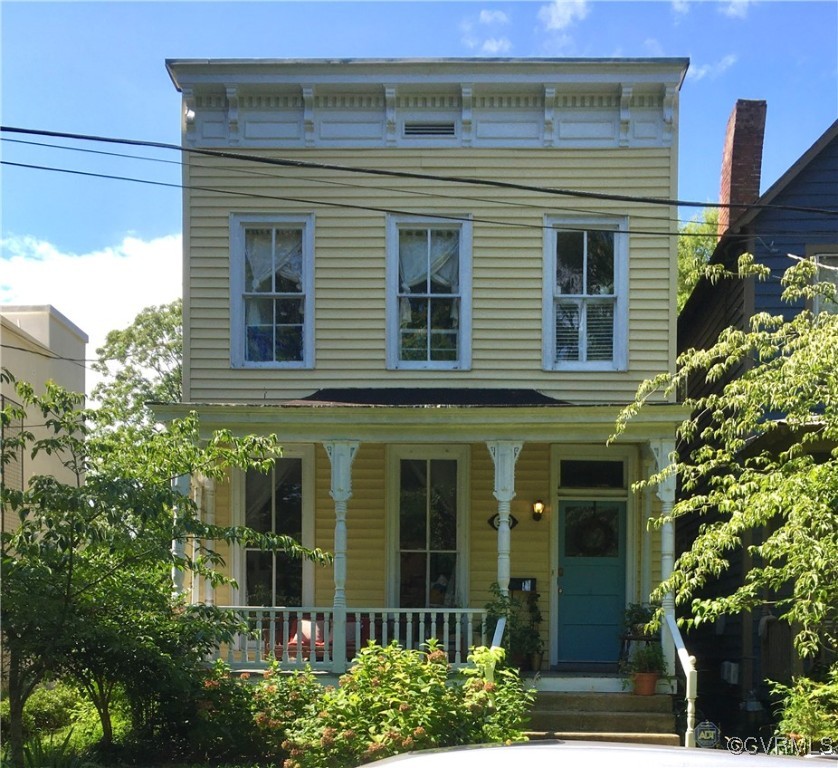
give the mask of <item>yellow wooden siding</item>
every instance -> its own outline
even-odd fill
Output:
[[[674,268],[668,208],[552,196],[522,191],[283,168],[193,157],[187,175],[191,185],[270,196],[243,198],[194,188],[188,193],[190,264],[187,279],[191,342],[188,398],[194,401],[288,400],[326,386],[484,386],[535,387],[555,397],[581,403],[599,400],[599,387],[590,387],[591,373],[542,371],[542,273],[544,216],[627,216],[630,229],[656,234],[630,234],[630,372],[597,372],[596,379],[618,400],[629,401],[639,381],[670,366],[669,324],[674,314],[669,296],[670,270]],[[382,212],[329,207],[328,203],[360,205],[428,215],[464,214],[473,216],[472,370],[466,371],[386,371],[385,323],[386,214]],[[229,352],[229,212],[315,214],[315,370],[231,370]],[[282,157],[389,169],[476,176],[512,182],[613,193],[671,197],[671,149],[577,150],[458,150],[409,151],[286,151]],[[307,199],[311,204],[278,198]]]

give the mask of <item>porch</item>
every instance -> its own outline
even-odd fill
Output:
[[[394,641],[406,649],[420,649],[431,639],[435,639],[440,649],[447,653],[450,664],[455,668],[466,666],[470,647],[491,644],[487,612],[481,609],[451,608],[406,609],[402,608],[350,608],[340,611],[332,607],[278,607],[222,606],[239,614],[248,625],[248,633],[239,635],[233,642],[219,649],[216,656],[235,670],[252,670],[264,668],[276,659],[285,670],[296,670],[308,667],[315,671],[339,674],[345,672],[356,654],[372,640],[383,647]]]

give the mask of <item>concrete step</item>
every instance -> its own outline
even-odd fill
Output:
[[[602,711],[592,712],[532,710],[528,727],[535,730],[574,732],[578,731],[593,732],[611,732],[674,733],[674,719],[673,714],[633,712],[606,712]]]
[[[680,744],[680,738],[675,732],[675,719],[672,709],[672,697],[667,695],[639,696],[628,693],[615,693],[611,692],[589,693],[546,691],[539,691],[530,717],[529,727],[532,738],[590,739],[602,741],[624,741],[654,744]]]
[[[672,696],[661,694],[650,696],[637,696],[628,692],[616,693],[588,693],[545,691],[537,691],[535,709],[569,711],[650,712],[672,714]]]

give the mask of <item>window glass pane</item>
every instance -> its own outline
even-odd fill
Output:
[[[617,557],[619,553],[619,514],[617,506],[595,502],[587,505],[570,506],[566,508],[564,552],[567,557]]]
[[[456,601],[456,553],[433,553],[430,557],[430,570],[429,575],[430,581],[428,599],[428,606],[453,606]]]
[[[572,361],[579,360],[579,307],[577,303],[559,302],[556,308],[556,358],[560,361]]]
[[[457,496],[457,462],[453,460],[431,460],[430,535],[430,549],[435,550],[456,550]]]
[[[581,460],[561,460],[560,465],[560,485],[564,487],[589,488],[625,488],[624,465],[623,461]]]
[[[273,533],[290,536],[299,542],[302,536],[302,460],[297,458],[279,458],[269,473],[263,474],[255,470],[248,470],[245,477],[245,524],[263,533]],[[298,606],[302,604],[302,561],[282,553],[247,551],[245,567],[245,586],[248,605],[281,605]]]
[[[582,294],[584,289],[583,282],[584,248],[584,232],[556,231],[556,282],[557,292],[561,294]]]
[[[269,229],[246,229],[245,234],[245,292],[272,292],[273,258],[273,231]]]
[[[609,232],[596,231],[587,233],[587,295],[614,294],[614,232]]]
[[[430,233],[430,261],[432,277],[431,293],[456,293],[459,289],[459,231],[432,229]]]
[[[302,271],[303,233],[302,229],[285,229],[276,231],[275,236],[275,292],[280,293],[300,293],[302,289]]]
[[[821,312],[838,313],[838,254],[824,254],[818,257],[818,262],[820,266],[817,273],[817,281],[825,283],[831,283],[836,286],[836,293],[832,301],[825,297],[819,297],[815,303],[815,311]]]
[[[426,525],[427,521],[427,464],[425,460],[402,460],[400,475],[400,549],[426,550],[427,545]]]
[[[272,557],[271,553],[255,551],[246,551],[246,572],[245,577],[246,581],[247,605],[253,605],[270,606],[274,605],[272,588],[273,570]]]
[[[301,361],[303,357],[303,331],[302,326],[278,326],[276,329],[275,346],[273,359],[282,362],[294,362]]]
[[[249,469],[246,474],[245,505],[245,525],[257,531],[264,533],[272,531],[272,479],[271,472],[262,473],[254,469]]]
[[[400,346],[400,359],[408,361],[419,361],[428,359],[428,315],[430,299],[405,298],[400,300],[401,317]]]
[[[428,230],[399,230],[399,244],[400,292],[411,292],[428,293]]]
[[[614,311],[614,302],[597,302],[589,301],[586,308],[587,354],[587,361],[607,361],[613,359]]]
[[[457,357],[458,335],[457,329],[459,317],[458,318],[459,300],[455,299],[429,299],[431,316],[431,342],[430,359],[456,361]]]
[[[427,603],[426,590],[428,585],[427,574],[427,555],[423,553],[404,553],[400,554],[400,607],[407,608],[426,607]]]

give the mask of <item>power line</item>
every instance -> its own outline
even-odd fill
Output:
[[[281,178],[306,181],[326,185],[387,192],[396,192],[400,194],[439,199],[461,199],[459,196],[411,189],[382,186],[378,185],[371,187],[347,181],[339,181],[333,178],[319,178],[311,176],[279,176],[275,173],[255,170],[243,164],[235,166],[235,170],[253,176],[276,179]],[[116,158],[153,162],[184,167],[183,161],[176,161],[118,152],[110,152],[58,144],[0,137],[1,142],[52,149],[56,149]],[[485,197],[470,196],[469,200],[508,207],[525,208],[543,211],[543,207],[533,203]],[[646,216],[641,213],[633,213],[632,218],[648,218],[680,225],[695,221],[677,218],[652,215]],[[563,205],[562,210],[589,215],[601,215],[603,211],[587,208],[571,208]],[[208,168],[211,166],[187,163],[186,168]]]
[[[200,191],[245,198],[273,200],[297,203],[308,206],[319,206],[352,210],[359,210],[401,216],[429,216],[428,212],[314,199],[235,190],[199,185],[186,185],[178,183],[86,171],[2,160],[0,165],[111,180],[124,181],[174,189]],[[553,224],[540,224],[481,217],[434,213],[432,218],[456,222],[470,222],[488,224],[512,228],[546,230],[554,228]],[[631,228],[624,230],[620,230],[620,234],[627,234],[660,237],[705,237],[707,233],[684,233]],[[613,229],[601,230],[590,224],[575,226],[569,223],[562,223],[561,228],[568,231],[604,231],[613,232]],[[779,237],[784,233],[767,233],[766,236]],[[825,230],[822,234],[832,234],[832,230]],[[810,234],[820,234],[815,230],[809,230]],[[565,209],[557,209],[555,213],[560,214]]]
[[[334,171],[342,173],[359,174],[441,182],[477,186],[486,186],[558,196],[642,204],[684,207],[700,207],[768,209],[783,210],[831,216],[838,216],[838,210],[773,204],[752,204],[748,206],[729,204],[701,202],[566,189],[522,184],[475,177],[445,176],[358,166],[348,166],[310,161],[263,157],[242,153],[187,147],[170,143],[33,129],[9,126],[0,126],[0,132],[51,137],[163,149],[214,157],[287,167]]]

